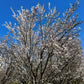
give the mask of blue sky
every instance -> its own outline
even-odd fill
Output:
[[[69,3],[72,3],[76,1],[77,0],[0,0],[0,37],[2,37],[2,36],[7,34],[7,29],[1,25],[5,23],[5,21],[9,22],[10,20],[13,24],[15,22],[12,16],[12,12],[10,8],[11,6],[13,8],[15,12],[20,9],[21,5],[22,6],[24,7],[22,8],[29,9],[33,6],[39,3],[42,5],[44,4],[45,5],[45,9],[47,9],[48,5],[48,1],[49,2],[51,3],[51,7],[52,9],[55,5],[56,7],[58,12],[60,12],[60,14],[64,12],[65,11],[67,7],[71,7],[69,5]],[[80,20],[84,21],[84,0],[80,0],[80,6],[78,10],[77,11],[79,14],[79,20]],[[84,31],[84,24],[83,22],[80,26],[81,28],[81,32],[80,36],[81,40],[81,44],[84,51],[84,33],[83,35]]]

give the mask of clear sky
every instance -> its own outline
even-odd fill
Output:
[[[58,12],[63,13],[66,9],[66,8],[71,6],[69,4],[74,2],[77,0],[0,0],[0,37],[2,37],[2,36],[7,34],[7,29],[1,25],[5,23],[5,21],[9,22],[10,20],[13,24],[15,22],[12,16],[12,11],[10,9],[11,6],[13,8],[15,12],[20,9],[21,6],[23,6],[23,8],[31,10],[29,9],[33,6],[34,6],[39,3],[42,5],[44,4],[46,10],[47,10],[48,4],[49,1],[51,4],[51,8],[55,6],[56,6]],[[78,10],[77,11],[79,14],[79,20],[80,20],[84,21],[84,0],[80,0],[80,6]],[[81,43],[83,49],[84,51],[84,23],[83,23],[80,25],[81,29],[81,33],[80,37],[82,42]]]

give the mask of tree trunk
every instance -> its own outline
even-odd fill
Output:
[[[22,84],[27,84],[27,82],[23,79],[20,80]]]
[[[35,76],[35,84],[37,84],[37,80]]]

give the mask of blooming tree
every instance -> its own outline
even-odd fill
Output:
[[[77,20],[78,16],[78,12],[75,17],[73,14],[78,7],[79,1],[78,1],[73,4],[72,4],[70,8],[67,9],[66,12],[63,13],[63,17],[62,18],[58,18],[60,17],[55,7],[52,9],[50,9],[50,2],[49,4],[49,8],[48,13],[45,12],[44,7],[39,4],[34,7],[34,5],[31,9],[31,13],[29,10],[21,8],[21,10],[18,10],[18,14],[15,13],[11,7],[11,9],[13,12],[13,17],[16,21],[16,22],[13,26],[10,21],[9,23],[6,22],[4,26],[9,30],[8,34],[3,38],[1,40],[0,48],[3,55],[4,60],[5,59],[4,63],[8,65],[7,66],[6,74],[3,79],[1,83],[5,84],[7,80],[16,80],[16,79],[24,84],[30,83],[32,84],[36,84],[53,83],[59,81],[60,81],[60,84],[66,81],[71,81],[75,80],[80,77],[80,70],[77,69],[79,69],[82,62],[82,50],[80,44],[80,40],[78,37],[80,33],[80,27],[77,27],[81,22]]]

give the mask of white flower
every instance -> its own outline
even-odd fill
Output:
[[[48,4],[50,10],[50,1]]]
[[[78,30],[82,29],[80,28],[79,26]]]
[[[72,37],[70,37],[69,40],[72,40]]]

